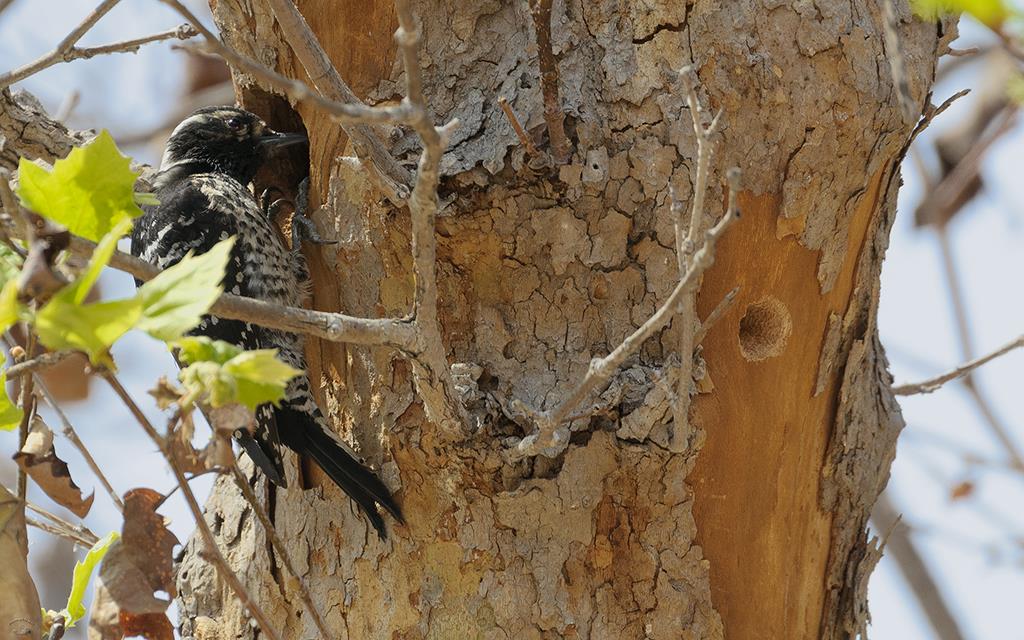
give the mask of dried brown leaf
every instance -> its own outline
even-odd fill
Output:
[[[124,613],[134,617],[143,614],[162,614],[176,595],[173,571],[172,551],[179,541],[166,527],[164,518],[155,511],[164,496],[151,489],[141,488],[128,491],[124,497],[125,506],[122,536],[108,551],[100,571],[100,576],[113,599],[121,609],[121,625],[125,626]],[[161,591],[169,595],[168,599],[156,597],[155,593]]]
[[[229,435],[240,429],[244,429],[251,433],[253,428],[255,417],[253,411],[241,404],[233,403],[214,408],[214,407],[207,408],[207,413],[211,427],[216,430]]]
[[[126,637],[135,637],[140,636],[149,640],[174,640],[173,628],[165,613],[156,613],[133,615],[121,610],[119,618],[119,623]]]
[[[161,376],[158,381],[156,386],[148,392],[155,400],[160,409],[165,410],[179,402],[179,401],[185,393],[168,380],[165,376]]]
[[[35,416],[32,421],[30,433],[24,446],[13,457],[21,469],[55,502],[67,508],[79,517],[85,517],[90,511],[94,498],[94,493],[84,498],[81,490],[72,479],[67,464],[56,455],[53,443],[53,433],[41,418]]]
[[[204,453],[196,450],[191,441],[195,432],[191,411],[182,415],[178,421],[178,425],[168,440],[171,456],[179,468],[186,473],[200,473],[207,468],[204,462]]]
[[[27,552],[27,538],[23,503],[0,484],[0,565],[3,569],[0,573],[0,593],[4,594],[0,601],[0,637],[17,640],[39,638],[41,631],[40,605],[36,589],[28,570],[26,558]]]
[[[953,487],[950,493],[950,499],[955,501],[970,497],[974,493],[975,487],[974,483],[968,480],[966,480],[959,483]]]

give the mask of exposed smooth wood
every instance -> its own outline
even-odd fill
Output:
[[[715,266],[709,271],[698,298],[698,313],[704,317],[735,284],[741,287],[736,303],[713,327],[703,342],[715,393],[698,396],[694,403],[694,421],[706,431],[706,440],[689,479],[694,493],[698,540],[710,562],[712,599],[723,620],[727,638],[816,638],[822,615],[824,577],[828,560],[831,517],[819,508],[820,473],[834,418],[839,377],[834,373],[823,393],[813,396],[829,313],[843,314],[852,295],[856,263],[875,211],[880,174],[872,178],[873,197],[865,198],[849,227],[849,246],[836,287],[822,296],[816,276],[818,253],[800,246],[792,236],[777,240],[778,197],[741,197],[741,231],[723,238]],[[740,321],[749,305],[770,296],[782,302],[791,314],[792,332],[781,355],[758,362],[747,361],[740,352],[738,336]]]

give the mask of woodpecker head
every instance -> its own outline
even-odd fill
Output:
[[[176,168],[187,169],[191,172],[218,172],[230,175],[243,184],[251,182],[260,167],[272,151],[306,141],[305,134],[279,133],[271,129],[256,115],[237,107],[205,107],[194,112],[176,127],[168,140],[161,164],[161,172]]]

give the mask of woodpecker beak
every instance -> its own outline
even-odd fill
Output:
[[[302,143],[307,143],[307,138],[304,134],[298,133],[280,133],[267,128],[258,140],[259,146],[268,151],[275,151]]]

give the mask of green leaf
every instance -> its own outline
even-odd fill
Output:
[[[0,431],[11,431],[19,426],[23,417],[23,412],[20,407],[13,403],[9,397],[6,390],[6,371],[0,373]]]
[[[109,262],[121,237],[128,233],[131,229],[132,225],[130,220],[125,219],[121,221],[101,239],[93,253],[85,270],[80,274],[78,279],[71,286],[74,291],[73,299],[76,304],[82,304],[103,270]]]
[[[19,276],[23,260],[12,249],[5,244],[0,243],[0,286],[4,285],[11,280],[15,279]]]
[[[101,239],[87,267],[78,279],[57,293],[35,316],[35,328],[43,344],[52,350],[73,349],[86,351],[93,363],[113,367],[108,351],[111,345],[138,322],[142,314],[143,304],[140,296],[122,300],[84,304],[87,294],[93,286],[103,268],[109,261],[119,239],[132,225],[127,219],[119,221],[113,230]]]
[[[104,130],[93,140],[84,146],[73,149],[65,159],[56,161],[51,172],[23,158],[20,161],[18,194],[24,206],[68,228],[71,233],[96,241],[111,232],[119,223],[142,215],[142,211],[136,203],[134,188],[138,175],[130,169],[130,159],[121,154],[109,133]]]
[[[922,18],[929,20],[935,20],[944,15],[952,14],[967,13],[984,25],[991,27],[998,27],[1010,17],[1012,10],[1004,0],[911,0],[911,5],[915,14]]]
[[[272,349],[245,351],[222,341],[215,341],[205,337],[187,337],[172,343],[179,350],[178,359],[189,365],[180,371],[179,378],[187,390],[191,402],[203,397],[211,406],[216,407],[239,402],[253,410],[263,403],[278,403],[284,396],[288,381],[302,372],[277,359],[277,350]]]
[[[237,392],[236,401],[254,410],[258,405],[270,402],[276,404],[283,398],[288,381],[303,372],[286,364],[277,358],[277,349],[244,352],[233,358],[223,365],[223,370],[235,379]]]
[[[101,561],[113,543],[121,537],[118,532],[114,531],[95,543],[81,562],[76,562],[73,574],[73,582],[66,608],[61,613],[65,618],[67,628],[73,627],[86,613],[84,602],[85,594],[95,568]]]
[[[184,364],[190,364],[202,361],[212,361],[218,364],[223,364],[244,351],[238,347],[226,342],[203,336],[187,336],[173,342],[171,346],[179,350],[178,357]]]
[[[142,286],[139,291],[143,304],[143,312],[137,327],[159,340],[170,341],[179,338],[186,332],[198,325],[202,317],[219,297],[224,289],[220,286],[235,238],[231,237],[218,243],[207,252],[199,256],[188,254],[177,264],[165,270],[155,278]]]
[[[18,294],[17,281],[13,279],[6,281],[0,293],[0,333],[7,331],[19,318],[19,314],[21,307],[18,300]]]

